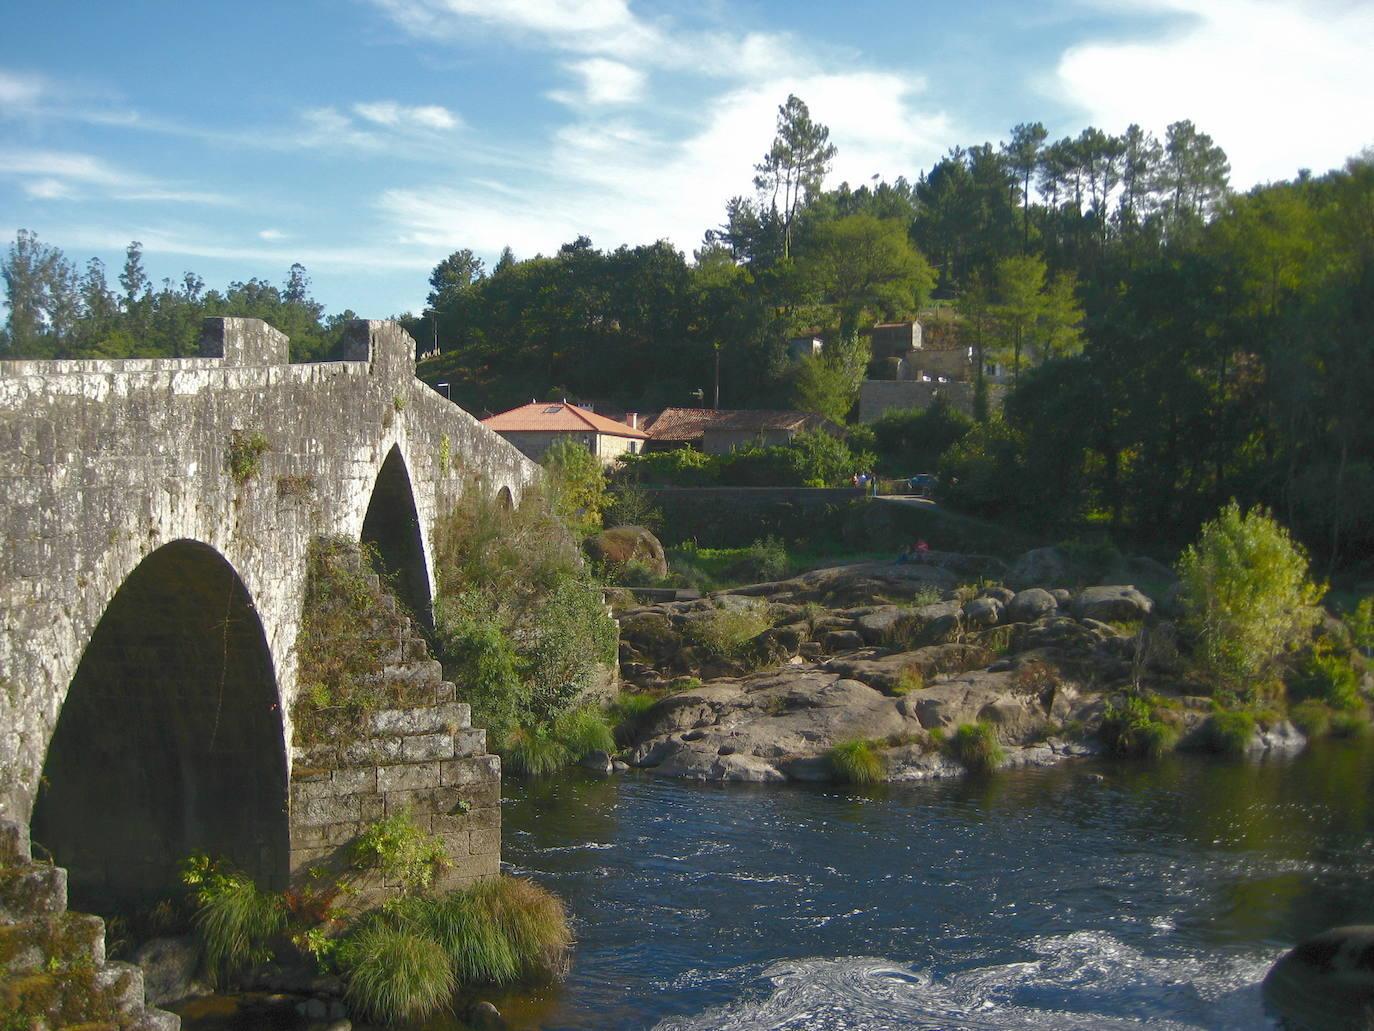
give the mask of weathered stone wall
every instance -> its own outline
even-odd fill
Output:
[[[934,382],[912,381],[864,380],[860,387],[859,416],[861,423],[872,423],[888,412],[910,410],[923,411],[930,407],[937,397],[942,397],[955,409],[972,416],[974,411],[974,384],[970,382]],[[1007,387],[990,382],[987,386],[989,408],[993,411],[1000,410]]]
[[[28,823],[47,750],[77,666],[112,597],[144,559],[168,543],[193,540],[214,549],[240,578],[270,653],[281,733],[275,743],[289,761],[290,717],[296,684],[295,654],[309,542],[321,534],[358,539],[379,472],[393,449],[404,462],[421,528],[428,586],[433,587],[432,527],[466,489],[508,490],[515,501],[539,473],[517,450],[414,378],[414,343],[397,325],[375,321],[352,324],[347,361],[290,366],[286,338],[257,320],[207,319],[201,359],[0,363],[0,752],[0,816]],[[251,476],[237,480],[228,470],[235,433],[243,440],[260,433],[267,446]]]

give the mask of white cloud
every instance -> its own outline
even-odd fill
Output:
[[[15,149],[0,151],[0,175],[22,179],[33,176],[23,187],[30,196],[43,199],[71,199],[83,197],[82,188],[89,195],[120,201],[146,201],[219,205],[233,203],[230,199],[215,193],[182,190],[115,167],[93,156],[82,153]]]
[[[1097,6],[1178,16],[1167,33],[1158,39],[1090,42],[1065,51],[1057,68],[1056,91],[1104,129],[1118,132],[1134,121],[1161,134],[1168,123],[1188,118],[1224,148],[1232,162],[1232,184],[1242,189],[1259,182],[1293,177],[1301,166],[1319,173],[1338,166],[1374,139],[1369,113],[1374,107],[1374,76],[1370,70],[1371,43],[1374,39],[1374,5],[1323,0],[1136,0],[1132,3],[1098,1]]]
[[[258,232],[258,237],[265,241],[278,241],[286,238],[286,234],[279,230],[274,228],[268,228]]]
[[[441,256],[463,245],[492,255],[507,244],[521,254],[548,253],[584,232],[599,246],[645,243],[664,237],[688,252],[698,244],[705,229],[722,221],[726,201],[735,194],[752,194],[753,167],[774,135],[778,103],[791,91],[806,98],[814,118],[830,127],[839,155],[830,181],[866,182],[874,172],[891,179],[937,159],[951,130],[947,116],[922,112],[917,105],[923,82],[889,73],[861,72],[774,79],[732,90],[707,103],[701,119],[685,138],[673,138],[648,130],[627,117],[579,121],[556,131],[547,158],[532,161],[526,178],[494,185],[474,179],[459,187],[397,188],[385,191],[378,203],[404,243]]]
[[[392,101],[353,104],[352,110],[359,117],[371,123],[389,128],[406,129],[452,130],[460,126],[460,120],[450,111],[439,105],[405,106]]]
[[[34,76],[0,70],[0,115],[28,110],[36,105],[44,93],[42,81],[38,77]]]
[[[597,57],[570,63],[563,67],[582,79],[582,90],[575,94],[559,90],[549,94],[551,98],[575,107],[630,104],[642,99],[647,78],[643,71],[617,61]]]

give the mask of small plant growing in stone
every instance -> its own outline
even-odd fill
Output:
[[[441,840],[417,827],[408,808],[369,826],[354,842],[351,849],[351,857],[356,867],[379,871],[386,880],[397,882],[405,893],[417,892],[429,887],[439,873],[451,864]]]
[[[392,405],[395,412],[399,414],[406,408],[406,401],[404,397],[398,394],[395,394],[392,399]]]
[[[217,979],[227,978],[243,968],[265,962],[271,958],[270,941],[285,927],[287,912],[281,896],[260,890],[248,876],[202,854],[188,857],[182,867],[182,882],[193,890],[196,909],[194,924],[205,948],[206,966]]]
[[[270,444],[263,433],[255,431],[251,433],[235,429],[232,434],[226,457],[226,466],[233,480],[241,485],[256,475],[260,468],[262,456],[270,450]]]
[[[688,624],[688,635],[707,652],[722,658],[738,658],[742,656],[748,644],[772,625],[767,603],[757,599],[745,599],[734,607],[715,609]]]
[[[315,489],[315,480],[313,476],[306,474],[290,474],[277,477],[276,484],[278,498],[298,500],[306,498],[312,495]]]
[[[451,467],[452,451],[452,446],[450,438],[447,434],[442,434],[440,440],[438,455],[439,466],[442,473],[448,473]]]
[[[942,600],[941,592],[935,586],[927,584],[918,589],[911,599],[911,606],[917,608],[932,604],[936,604]]]

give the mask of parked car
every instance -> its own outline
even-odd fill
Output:
[[[938,484],[938,478],[935,474],[927,473],[922,473],[911,476],[906,483],[911,494],[922,497],[930,497]]]

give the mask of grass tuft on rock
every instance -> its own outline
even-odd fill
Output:
[[[348,941],[341,956],[348,971],[346,997],[351,1009],[387,1025],[403,1021],[419,1021],[434,1015],[449,1006],[458,982],[448,952],[433,936],[380,919],[368,923]]]
[[[876,752],[870,742],[860,739],[840,742],[827,751],[826,758],[837,782],[854,785],[869,785],[883,781],[886,774],[886,764],[881,755]]]
[[[967,723],[959,726],[947,746],[951,754],[971,773],[987,773],[996,770],[1005,757],[993,727],[988,722]]]
[[[1174,726],[1158,718],[1158,709],[1145,698],[1132,695],[1126,697],[1120,704],[1108,702],[1104,714],[1100,734],[1104,742],[1115,754],[1130,757],[1157,759],[1174,747],[1178,734]]]
[[[1256,728],[1256,719],[1252,713],[1245,711],[1220,711],[1212,714],[1204,726],[1204,740],[1208,749],[1219,754],[1235,757],[1241,757],[1245,755]]]

